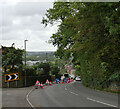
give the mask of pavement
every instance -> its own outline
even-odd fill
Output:
[[[105,107],[108,109],[116,109],[118,106],[118,94],[116,94],[108,92],[104,92],[91,89],[84,86],[83,86],[81,82],[74,82],[70,83],[60,84],[55,84],[51,86],[45,86],[42,90],[41,88],[35,89],[33,88],[35,87],[21,88],[17,88],[3,89],[2,100],[2,106],[5,107],[31,107],[35,109],[38,109],[35,107],[69,107],[91,107],[91,109],[93,109],[93,107],[101,107],[101,109],[102,109]]]
[[[26,99],[26,96],[32,88],[33,87],[28,87],[26,88],[3,88],[2,91],[2,107],[17,107],[15,108],[20,107],[30,107],[30,106]]]

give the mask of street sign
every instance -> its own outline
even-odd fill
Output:
[[[40,82],[37,80],[35,86],[41,86]]]
[[[13,81],[18,80],[19,80],[19,73],[12,73],[10,74],[5,74],[5,82]]]
[[[47,78],[46,83],[47,84],[49,84],[49,80]]]

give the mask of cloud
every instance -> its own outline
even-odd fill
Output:
[[[0,36],[2,33],[2,40],[1,42],[3,45],[10,46],[13,42],[16,43],[16,47],[19,47],[23,45],[23,41],[26,39],[28,39],[29,40],[28,45],[28,50],[30,51],[51,50],[55,51],[57,49],[52,45],[46,44],[45,42],[49,40],[51,35],[57,31],[57,27],[56,25],[52,27],[50,26],[49,26],[45,28],[43,24],[41,24],[42,19],[46,12],[46,10],[52,7],[52,2],[40,2],[39,0],[35,0],[33,3],[33,0],[32,0],[28,2],[21,2],[18,0],[14,1],[14,3],[10,3],[9,4],[10,0],[6,0],[2,2],[2,7],[0,7],[2,13],[0,16]],[[22,1],[24,0],[20,0]]]

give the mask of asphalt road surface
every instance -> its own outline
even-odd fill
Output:
[[[106,92],[96,91],[92,89],[84,87],[81,82],[75,82],[71,83],[61,84],[56,84],[52,86],[45,87],[44,89],[36,89],[31,91],[29,95],[29,102],[32,104],[29,104],[33,107],[117,107],[118,105],[118,95],[116,94]]]
[[[32,107],[38,109],[35,107],[108,107],[108,109],[111,107],[113,108],[118,106],[118,95],[116,94],[111,93],[107,92],[103,92],[91,89],[83,86],[81,82],[72,82],[74,83],[56,84],[55,84],[51,86],[45,86],[44,89],[38,88],[39,89],[34,89],[34,87],[22,88],[17,88],[3,89],[2,98],[2,106],[5,107]]]

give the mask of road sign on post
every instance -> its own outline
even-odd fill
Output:
[[[35,84],[35,86],[41,86],[40,82],[37,80]]]
[[[5,82],[13,81],[18,80],[19,80],[19,73],[12,73],[10,74],[5,74]]]

